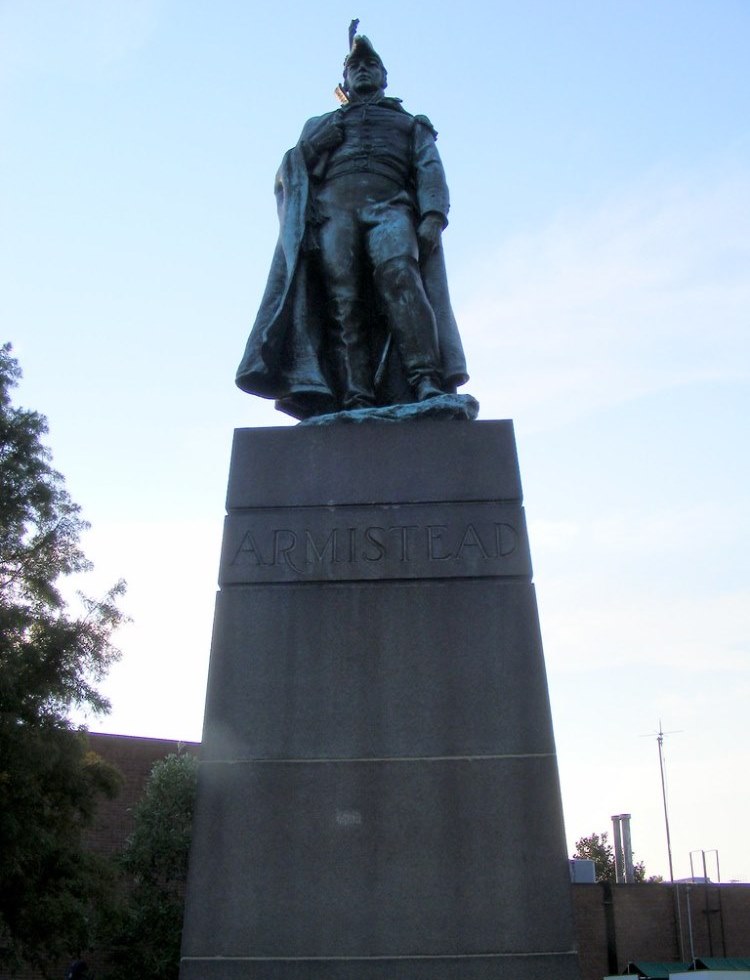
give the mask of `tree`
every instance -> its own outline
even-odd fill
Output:
[[[198,763],[191,754],[172,754],[154,765],[142,799],[134,811],[135,829],[127,842],[122,858],[122,866],[132,883],[126,902],[119,935],[115,938],[114,969],[108,976],[128,980],[134,976],[148,977],[152,980],[176,980],[179,971],[180,949],[185,891]]]
[[[604,831],[601,835],[594,833],[580,839],[576,843],[573,858],[591,860],[595,862],[596,881],[616,881],[616,866],[613,848],[609,841],[609,833]],[[661,881],[661,876],[653,876],[647,879],[643,861],[634,864],[634,879],[636,884],[646,881]]]
[[[125,587],[120,582],[99,602],[80,596],[80,609],[71,609],[60,593],[60,579],[90,568],[78,541],[87,526],[65,489],[63,477],[52,468],[50,452],[41,441],[48,431],[42,414],[11,405],[11,392],[22,374],[8,344],[0,347],[0,855],[0,958],[13,963],[24,961],[42,968],[53,959],[77,954],[88,946],[108,884],[101,862],[83,850],[80,838],[102,794],[113,795],[119,785],[117,772],[88,750],[85,732],[69,719],[74,708],[85,708],[99,714],[110,706],[96,687],[119,654],[110,639],[123,617],[116,604]]]

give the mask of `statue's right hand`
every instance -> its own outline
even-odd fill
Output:
[[[312,147],[316,155],[318,155],[336,148],[344,141],[344,131],[340,121],[334,118],[329,121],[321,132],[311,141]]]

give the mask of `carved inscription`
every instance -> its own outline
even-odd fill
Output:
[[[432,505],[406,505],[398,507],[309,508],[276,512],[262,511],[232,515],[227,520],[222,567],[222,582],[235,582],[408,577],[441,577],[471,575],[530,575],[523,513],[520,507],[480,504],[441,504],[439,516]]]
[[[495,559],[510,556],[517,546],[517,533],[509,523],[496,523],[490,528],[479,528],[470,523],[459,529],[442,524],[422,526],[414,525],[369,526],[363,529],[355,527],[333,527],[324,539],[306,527],[302,533],[289,528],[275,528],[263,537],[262,547],[251,530],[245,532],[232,558],[231,565],[248,564],[258,567],[283,564],[298,575],[305,575],[311,566],[318,564],[351,564],[361,561],[375,563],[390,560],[405,564],[416,560],[461,562],[468,558]]]

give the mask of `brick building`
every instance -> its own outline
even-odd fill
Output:
[[[647,883],[623,885],[597,884],[572,884],[573,909],[583,980],[600,980],[605,976],[621,974],[632,962],[691,962],[695,958],[736,958],[750,955],[750,884],[675,884]]]
[[[116,799],[100,801],[95,824],[86,832],[86,842],[93,850],[106,855],[113,855],[121,851],[125,841],[133,829],[133,809],[142,796],[145,785],[154,764],[169,754],[187,752],[197,755],[200,747],[199,743],[105,734],[89,733],[89,739],[92,750],[117,768],[123,776],[122,788]]]

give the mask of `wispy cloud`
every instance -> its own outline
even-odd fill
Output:
[[[504,242],[490,259],[471,270],[471,289],[461,288],[475,297],[460,310],[473,375],[471,388],[481,400],[485,417],[523,415],[539,428],[561,423],[596,409],[696,381],[749,377],[748,327],[750,314],[750,172],[718,164],[700,176],[656,174],[603,200],[595,208],[566,211],[546,226]]]

